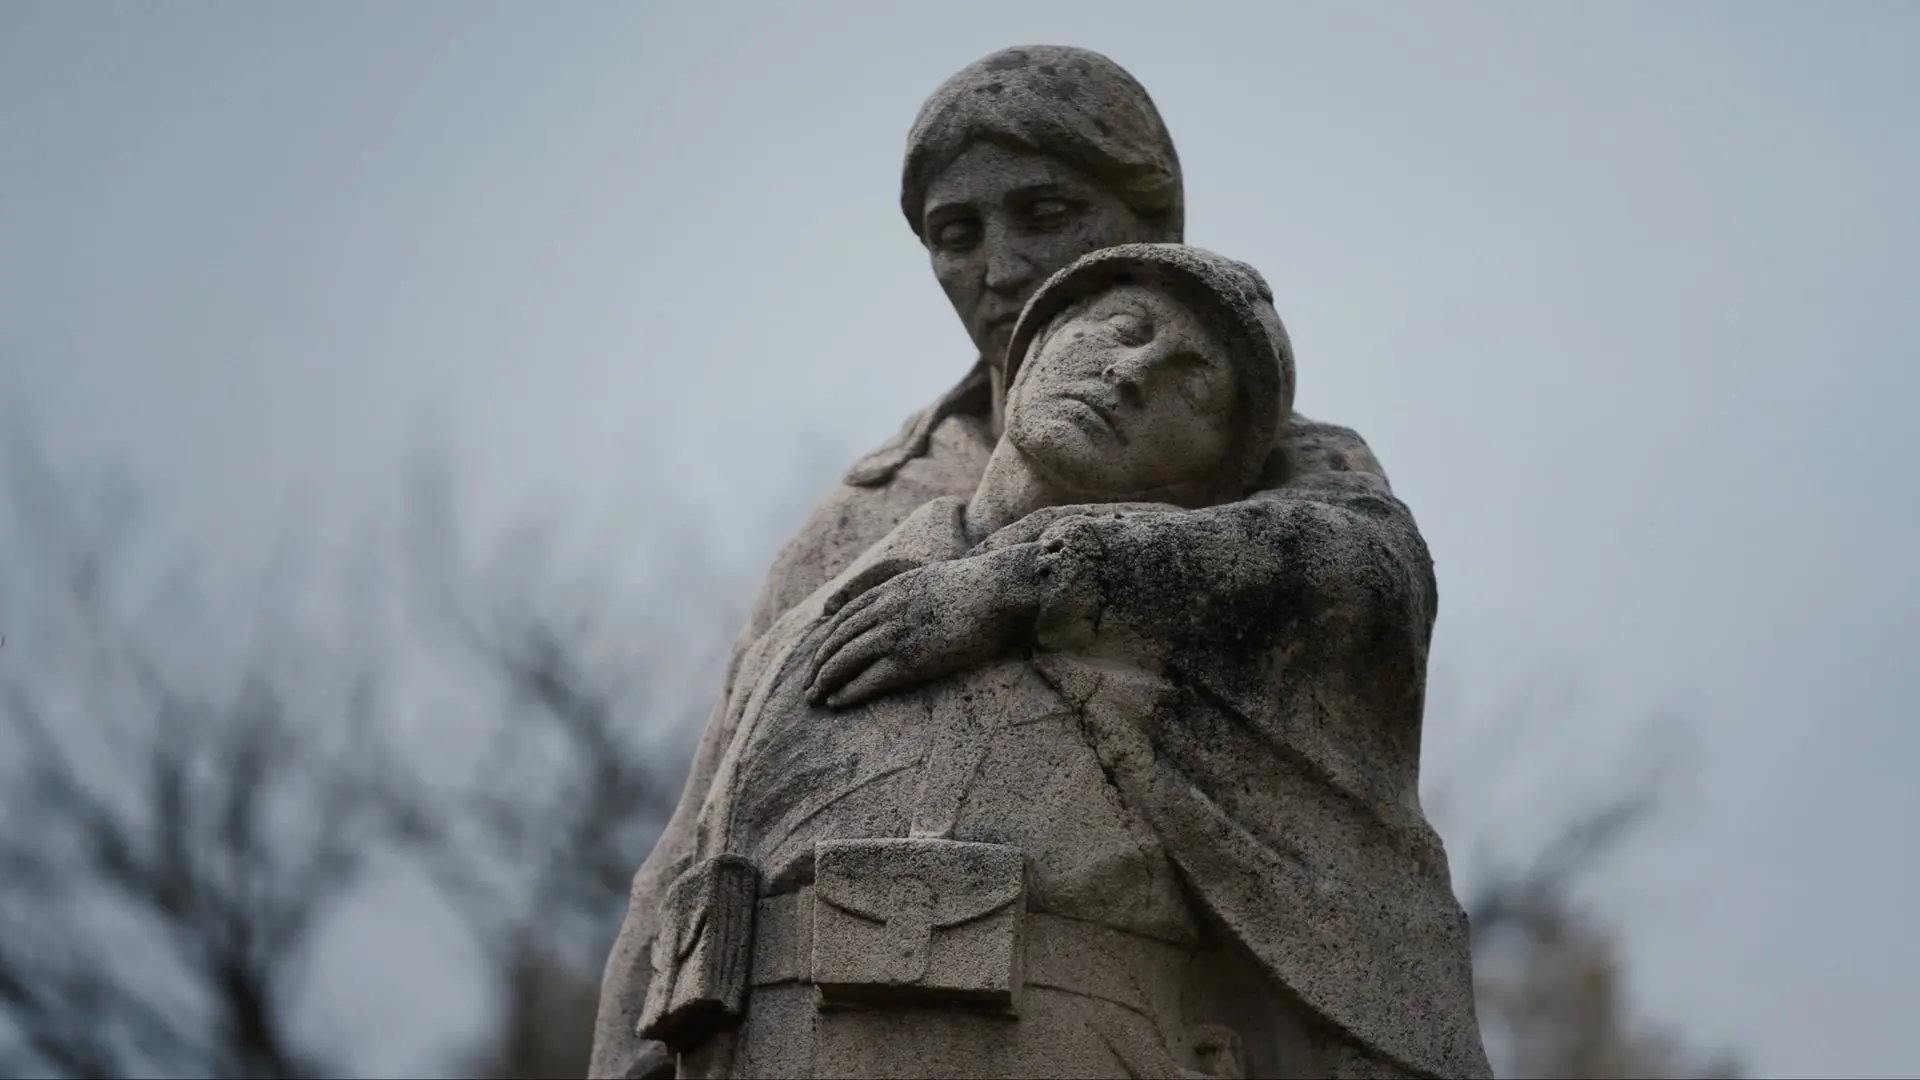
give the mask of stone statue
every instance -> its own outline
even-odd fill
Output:
[[[1474,1016],[1465,920],[1451,892],[1443,850],[1418,809],[1417,776],[1425,659],[1435,604],[1430,559],[1359,437],[1292,415],[1292,355],[1264,282],[1249,268],[1181,246],[1178,161],[1146,93],[1107,59],[1076,49],[1005,50],[964,69],[927,103],[910,140],[903,205],[983,357],[968,378],[856,467],[782,552],[736,652],[675,818],[635,880],[627,923],[608,963],[591,1075],[1161,1075],[1488,1076]]]

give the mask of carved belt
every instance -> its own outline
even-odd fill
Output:
[[[1082,921],[1026,911],[1024,858],[1017,847],[921,837],[823,841],[815,847],[815,884],[777,896],[757,898],[758,875],[743,857],[724,856],[697,864],[670,888],[654,953],[654,973],[639,1032],[679,1049],[690,1048],[743,1012],[748,987],[807,981],[817,987],[821,1008],[902,1007],[938,1004],[1016,1015],[1024,986],[1042,986],[1109,1000],[1150,1015],[1162,1013],[1142,984],[1174,985],[1188,954],[1179,946]]]
[[[1147,998],[1146,984],[1175,985],[1190,956],[1186,947],[1077,919],[1036,912],[1025,913],[1020,981],[1024,987],[1045,987],[1116,1002],[1147,1015],[1160,1015],[1164,1006]],[[759,900],[750,977],[752,987],[814,982],[816,947],[814,920],[820,907],[816,889],[812,886]]]
[[[679,1047],[692,1045],[722,1024],[741,1016],[749,983],[763,961],[783,971],[794,961],[773,959],[799,950],[805,953],[804,971],[824,1008],[942,1004],[1017,1014],[1022,985],[1033,977],[1022,966],[1039,960],[1071,989],[1105,986],[1112,980],[1086,981],[1053,960],[1051,947],[1029,948],[1025,854],[1016,846],[951,840],[958,814],[984,754],[1010,722],[1002,712],[960,708],[931,727],[931,742],[907,837],[821,840],[814,845],[814,885],[792,896],[798,919],[770,912],[765,926],[757,931],[759,872],[747,858],[727,853],[696,864],[668,889],[653,955],[654,975],[638,1027],[641,1035]],[[1048,931],[1048,942],[1068,932]]]
[[[1026,891],[1024,854],[1016,847],[925,837],[824,840],[815,845],[808,968],[824,1007],[945,1002],[1015,1012],[1021,980]],[[664,899],[662,923],[653,945],[653,977],[639,1026],[640,1034],[677,1046],[690,1045],[743,1011],[754,953],[768,946],[755,940],[778,932],[756,933],[759,874],[750,861],[734,854],[699,862],[671,885]]]

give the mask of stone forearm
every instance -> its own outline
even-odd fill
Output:
[[[1191,511],[1074,518],[1052,526],[1042,537],[1041,645],[1056,648],[1080,647],[1093,640],[1127,643],[1189,655],[1267,647],[1303,621],[1345,617],[1430,625],[1434,605],[1430,558],[1405,507],[1370,483],[1316,485],[1312,495],[1268,492],[1242,503]]]

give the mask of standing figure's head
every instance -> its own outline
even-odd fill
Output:
[[[1175,244],[1136,244],[1110,248],[1085,256],[1043,284],[1018,321],[1008,352],[1012,381],[1007,400],[1004,437],[1053,485],[1099,500],[1147,499],[1195,507],[1240,498],[1255,484],[1273,447],[1276,428],[1291,412],[1295,376],[1291,349],[1265,280],[1249,266],[1205,251]]]
[[[902,210],[929,253],[935,273],[981,355],[998,365],[1024,303],[1041,282],[1089,252],[1125,243],[1179,242],[1183,235],[1183,200],[1179,162],[1166,128],[1146,91],[1123,69],[1099,53],[1070,47],[1030,46],[1004,49],[973,63],[946,81],[924,104],[909,136],[902,186]]]

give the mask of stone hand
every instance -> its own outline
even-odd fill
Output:
[[[1028,543],[981,555],[924,566],[895,576],[845,604],[832,618],[814,657],[808,691],[809,702],[841,710],[884,694],[968,668],[1001,655],[1032,632],[1036,609],[1035,571],[1040,545]]]

